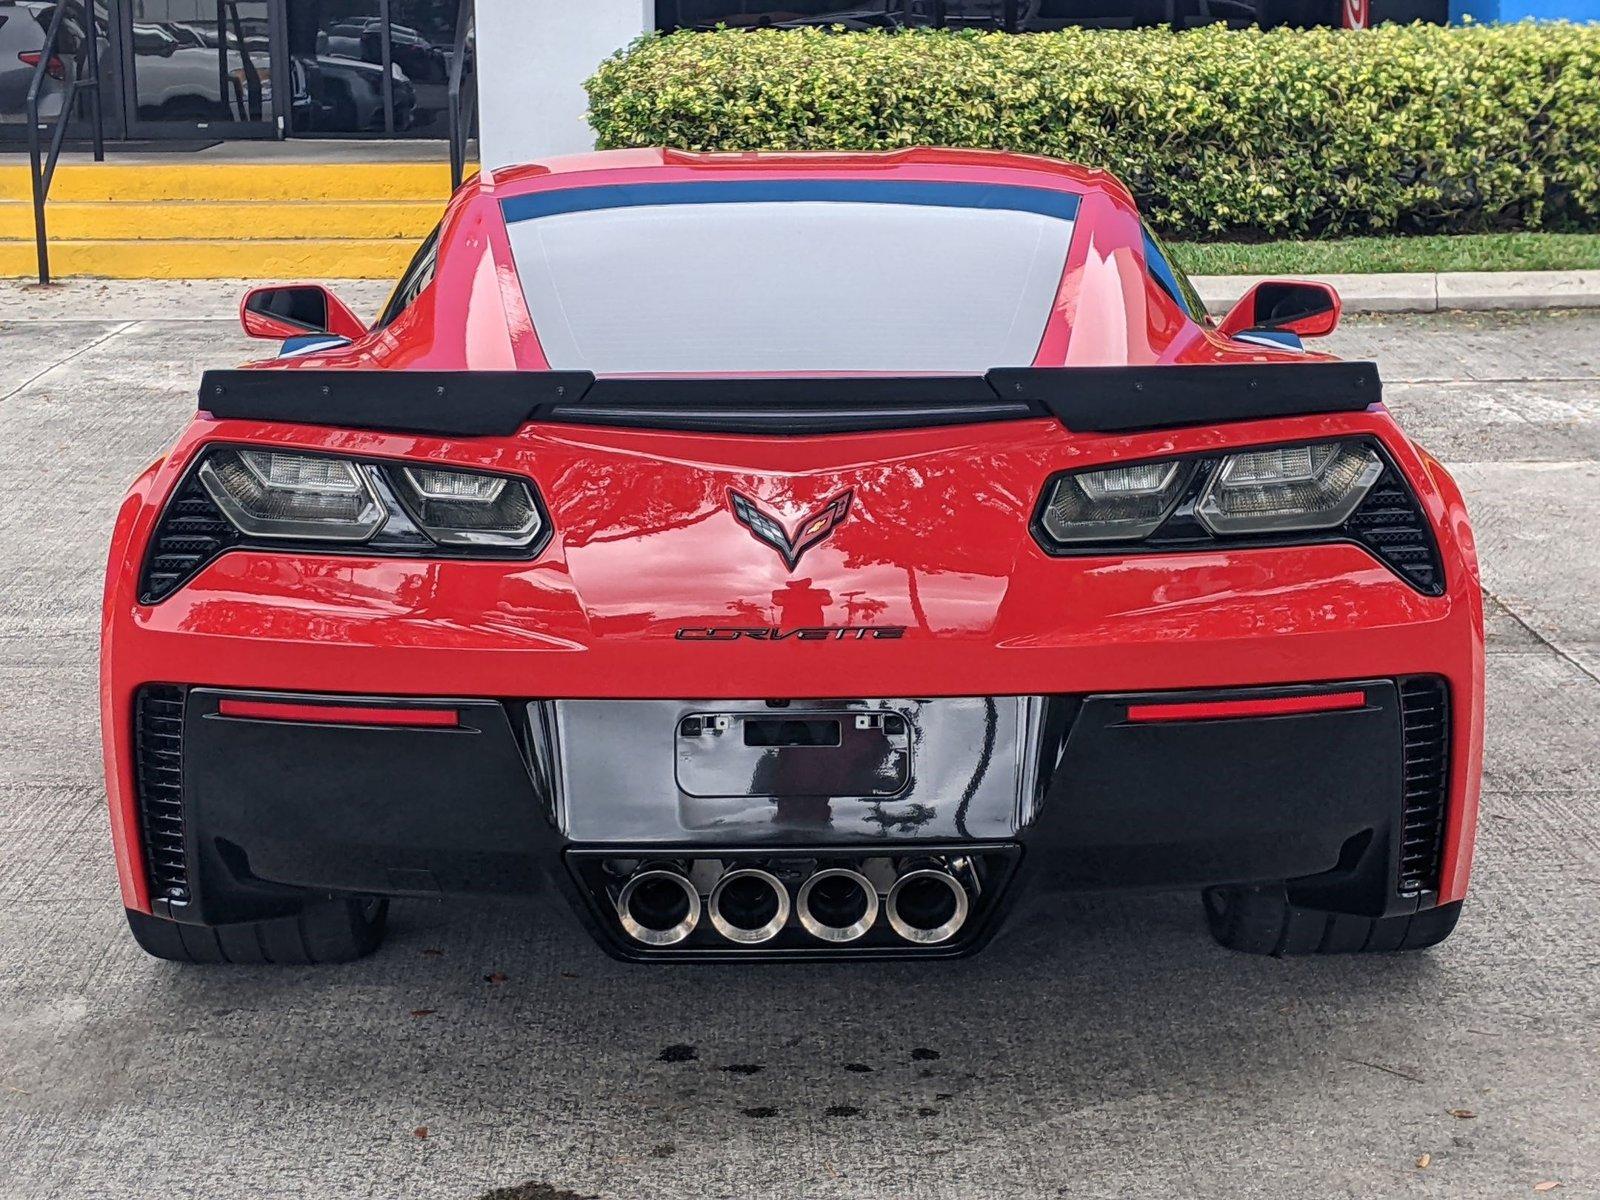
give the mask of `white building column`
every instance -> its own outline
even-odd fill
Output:
[[[593,135],[585,119],[587,103],[582,83],[606,57],[654,26],[654,0],[476,0],[476,59],[479,94],[480,158],[486,168],[593,149]]]

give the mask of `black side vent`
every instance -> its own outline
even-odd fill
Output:
[[[169,907],[187,904],[190,896],[183,816],[182,787],[182,736],[185,689],[174,685],[156,684],[142,687],[135,697],[135,774],[147,879],[152,901]]]
[[[1443,830],[1448,793],[1449,729],[1449,695],[1446,683],[1438,677],[1414,677],[1399,681],[1403,735],[1404,805],[1397,891],[1405,896],[1438,890]]]
[[[141,603],[154,603],[168,596],[213,558],[240,540],[239,533],[216,506],[192,471],[167,507],[152,537],[141,580]]]
[[[1391,467],[1386,466],[1384,472],[1345,525],[1344,531],[1414,586],[1429,595],[1439,595],[1444,591],[1443,575],[1432,536],[1418,503]]]

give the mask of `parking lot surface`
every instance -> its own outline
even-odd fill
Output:
[[[0,1075],[0,1197],[441,1197],[697,1197],[1488,1197],[1600,1195],[1600,462],[1600,313],[1397,317],[1349,321],[1335,350],[1380,360],[1392,408],[1461,480],[1476,522],[1490,607],[1489,716],[1483,810],[1474,890],[1455,938],[1429,954],[1279,961],[1230,954],[1209,941],[1193,894],[1073,899],[1013,929],[978,957],[950,964],[640,968],[610,962],[559,906],[397,903],[386,947],[363,963],[320,969],[186,968],[145,958],[126,933],[111,865],[97,733],[96,636],[103,553],[122,488],[170,439],[193,406],[199,370],[259,354],[227,320],[184,320],[178,303],[153,320],[36,297],[0,308]]]

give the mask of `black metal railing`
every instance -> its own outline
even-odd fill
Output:
[[[71,70],[59,53],[68,3],[61,0],[56,5],[26,93],[26,117],[39,283],[50,283],[45,205],[62,146],[78,106],[79,92],[86,92],[90,101],[93,154],[96,162],[105,160],[99,72],[98,31],[93,0],[80,6],[83,18],[81,57],[75,52],[71,57]],[[41,134],[46,125],[39,112],[46,78],[66,83],[46,152]]]
[[[473,0],[461,0],[448,82],[449,147],[452,191],[460,186],[464,175],[470,141],[474,135],[478,116],[477,72],[473,53],[475,37]],[[474,59],[469,67],[469,57]]]

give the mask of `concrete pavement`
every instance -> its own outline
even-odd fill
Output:
[[[1489,745],[1476,886],[1455,938],[1428,955],[1279,961],[1231,955],[1209,942],[1193,895],[1076,898],[959,964],[648,969],[609,962],[559,907],[398,904],[387,946],[364,963],[326,969],[186,969],[144,958],[125,933],[109,856],[95,716],[95,636],[105,538],[123,486],[168,441],[192,407],[197,372],[253,353],[234,325],[150,318],[151,311],[24,313],[0,306],[0,963],[0,1198],[366,1197],[467,1200],[520,1184],[519,1197],[786,1197],[1517,1197],[1555,1180],[1557,1197],[1600,1195],[1600,607],[1600,313],[1381,317],[1349,322],[1334,348],[1381,361],[1393,409],[1458,475],[1474,513],[1490,596]]]

